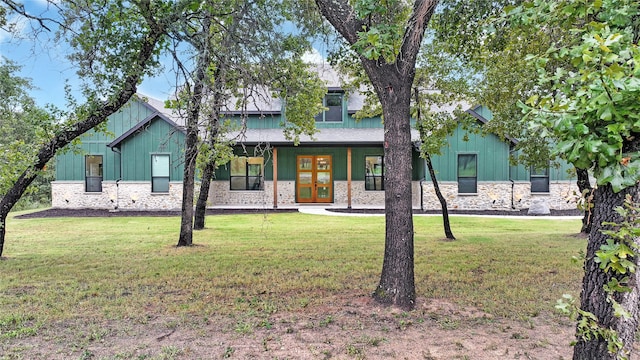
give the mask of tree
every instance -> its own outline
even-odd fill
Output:
[[[550,27],[564,29],[566,35],[557,38],[543,55],[528,57],[529,64],[536,68],[543,91],[531,96],[524,108],[542,131],[550,132],[559,142],[555,152],[562,153],[577,169],[592,170],[598,185],[594,192],[593,224],[590,232],[585,262],[580,307],[578,311],[577,342],[574,349],[574,359],[606,359],[627,358],[633,347],[640,310],[640,279],[636,272],[639,263],[640,225],[637,220],[640,196],[640,104],[637,100],[640,89],[640,53],[638,46],[640,35],[637,16],[640,11],[640,2],[629,0],[607,0],[591,2],[568,0],[534,1],[523,6],[507,9],[515,25],[532,25],[542,29]],[[625,201],[631,202],[630,211],[624,212]],[[548,65],[555,61],[553,72]]]
[[[55,154],[84,133],[104,123],[108,116],[119,110],[135,94],[137,86],[145,75],[153,71],[157,63],[157,55],[169,28],[189,9],[190,1],[170,2],[162,2],[146,0],[131,1],[126,7],[121,2],[95,2],[71,3],[61,6],[60,37],[68,40],[75,51],[69,58],[78,64],[78,75],[88,81],[82,89],[87,103],[75,107],[74,111],[68,114],[68,119],[49,129],[37,146],[31,147],[30,160],[14,171],[19,174],[0,199],[0,256],[2,252],[6,233],[6,216],[47,163]],[[14,11],[29,18],[33,18],[23,7],[11,1],[4,1],[5,5]]]
[[[226,163],[231,158],[233,142],[228,139],[230,127],[222,123],[221,115],[230,105],[242,107],[254,98],[260,100],[271,92],[283,99],[287,112],[287,121],[283,123],[285,133],[295,137],[302,133],[312,134],[315,130],[313,115],[322,110],[320,106],[322,95],[317,90],[323,85],[318,81],[309,81],[310,76],[300,71],[307,66],[298,60],[309,47],[306,32],[297,35],[283,33],[279,27],[285,20],[290,19],[295,2],[239,0],[219,3],[209,2],[201,4],[199,12],[172,34],[178,44],[189,44],[196,61],[186,61],[180,58],[181,51],[172,50],[172,54],[185,82],[177,100],[169,103],[183,113],[186,120],[187,136],[185,151],[181,231],[178,246],[192,245],[192,229],[204,229],[206,204],[210,184],[217,162]],[[196,160],[200,153],[201,186],[194,214],[193,206]],[[302,98],[311,98],[304,108],[291,108]],[[296,82],[301,83],[296,91],[290,86]],[[191,71],[184,63],[195,63]],[[229,104],[230,98],[235,98],[239,103]],[[197,138],[202,128],[203,138]]]
[[[32,88],[30,80],[15,75],[21,67],[8,60],[3,60],[0,64],[0,96],[3,100],[0,104],[0,153],[4,155],[0,161],[0,195],[4,194],[20,174],[17,170],[24,166],[30,160],[32,147],[37,145],[37,139],[51,127],[54,121],[53,117],[45,110],[38,107],[28,93]],[[25,206],[50,202],[50,187],[49,182],[53,172],[50,168],[41,172],[41,176],[27,189],[21,203]]]
[[[231,158],[233,142],[227,138],[230,127],[223,123],[222,115],[224,110],[234,110],[241,108],[253,98],[259,99],[265,96],[265,88],[284,100],[286,121],[282,123],[286,136],[296,138],[303,133],[311,135],[315,132],[314,115],[322,110],[321,101],[325,89],[315,73],[298,59],[310,48],[309,38],[321,29],[316,18],[306,8],[304,2],[292,1],[233,1],[228,4],[229,9],[218,23],[223,25],[211,40],[212,49],[209,60],[210,76],[206,83],[207,101],[203,126],[206,130],[205,142],[201,148],[201,184],[195,210],[194,229],[203,229],[205,225],[205,214],[210,185],[217,163],[224,164]],[[282,31],[281,26],[286,21],[297,24],[299,31],[295,34]],[[239,104],[228,104],[231,98],[239,100]]]
[[[378,97],[383,111],[385,136],[384,140],[385,172],[385,213],[386,217],[385,251],[380,281],[374,293],[374,299],[379,302],[409,309],[414,307],[415,299],[412,205],[411,198],[411,153],[412,149],[410,115],[411,91],[414,79],[417,54],[420,48],[426,27],[438,2],[434,0],[416,0],[411,8],[401,1],[388,1],[382,4],[372,0],[363,0],[352,2],[345,0],[315,0],[320,12],[358,54],[361,63]]]
[[[471,99],[470,90],[472,86],[469,82],[469,71],[454,55],[447,52],[447,48],[437,41],[434,36],[430,34],[428,43],[423,46],[419,54],[416,78],[414,82],[414,101],[412,114],[416,121],[416,127],[420,134],[420,147],[421,155],[425,160],[436,195],[440,203],[442,211],[444,232],[447,239],[455,240],[450,224],[446,200],[440,190],[435,169],[430,156],[440,154],[443,147],[447,145],[447,137],[453,133],[459,124],[465,124],[466,114],[462,113],[461,105]]]
[[[528,98],[542,86],[535,71],[513,71],[513,69],[525,69],[529,67],[527,56],[531,54],[544,54],[552,43],[560,41],[566,35],[565,30],[548,25],[543,28],[524,26],[513,27],[503,16],[503,8],[524,2],[520,0],[504,0],[495,2],[447,0],[442,3],[441,10],[434,19],[434,41],[446,52],[450,54],[452,61],[461,61],[465,68],[461,70],[473,84],[469,88],[477,102],[489,108],[493,115],[493,119],[483,126],[483,131],[497,135],[503,139],[517,139],[511,159],[512,164],[519,163],[532,168],[544,168],[557,165],[557,157],[563,158],[563,154],[553,154],[553,145],[559,141],[548,134],[542,134],[540,128],[532,128],[523,117],[521,109],[517,106],[518,102]],[[588,234],[592,218],[589,175],[586,170],[576,168],[577,184],[581,195],[580,208],[584,211],[582,233]],[[548,63],[548,70],[558,66],[558,58]],[[470,22],[480,26],[467,26]]]

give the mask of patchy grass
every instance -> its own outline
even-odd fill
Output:
[[[329,313],[305,322],[303,314],[337,304],[340,297],[368,297],[377,284],[382,263],[384,246],[384,217],[330,217],[292,214],[214,216],[207,219],[208,229],[194,233],[194,247],[176,248],[180,218],[64,218],[9,220],[4,260],[0,262],[0,341],[36,336],[51,324],[67,324],[75,333],[65,335],[67,346],[82,350],[85,358],[92,358],[91,346],[114,336],[128,336],[136,326],[161,322],[162,339],[169,338],[176,329],[187,328],[204,333],[207,325],[222,318],[228,319],[218,324],[221,332],[238,336],[258,336],[275,328],[283,328],[281,337],[295,333],[292,321],[302,321],[301,329],[333,329],[344,326],[339,314]],[[435,299],[454,304],[461,309],[474,308],[495,317],[527,322],[541,314],[549,316],[557,299],[567,292],[577,296],[582,273],[580,265],[570,261],[586,244],[586,240],[574,236],[580,225],[579,220],[538,220],[459,217],[450,218],[457,241],[443,241],[440,217],[415,217],[415,270],[417,294],[420,301]],[[366,351],[387,343],[387,333],[431,325],[447,331],[457,330],[462,324],[449,316],[399,313],[394,323],[382,324],[383,334],[356,335],[340,350],[314,349],[319,355],[333,351],[352,358],[364,358]],[[188,356],[189,349],[168,346],[155,357],[170,359]],[[273,343],[281,340],[268,335],[262,340],[264,349],[278,348]],[[238,348],[226,344],[221,358],[232,357]],[[126,324],[114,330],[111,323]]]
[[[195,313],[205,316],[213,314],[251,314],[267,316],[281,310],[300,309],[329,302],[332,296],[344,291],[370,293],[376,286],[382,262],[384,243],[384,220],[380,217],[329,217],[298,214],[217,216],[208,218],[208,229],[195,233],[193,247],[176,249],[180,218],[73,218],[10,220],[5,254],[8,260],[0,262],[3,280],[0,284],[0,319],[10,316],[33,316],[59,320],[80,316],[95,319],[133,318],[141,321],[154,312],[175,314]],[[459,240],[451,242],[442,241],[439,217],[415,217],[415,269],[418,297],[445,299],[461,305],[472,305],[493,315],[510,317],[533,316],[549,310],[563,292],[576,293],[580,279],[580,266],[569,259],[585,246],[585,240],[572,236],[579,227],[579,221],[525,220],[454,217],[451,224]]]

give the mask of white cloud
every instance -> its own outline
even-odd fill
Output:
[[[313,48],[312,50],[307,52],[303,55],[302,59],[305,63],[314,64],[322,64],[327,62],[326,58],[323,57],[317,49]]]

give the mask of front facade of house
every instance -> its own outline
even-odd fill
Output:
[[[250,112],[246,120],[247,127],[235,149],[236,158],[229,163],[218,167],[209,194],[209,206],[226,207],[284,207],[314,204],[341,207],[384,208],[384,186],[383,125],[380,118],[356,120],[353,115],[362,105],[362,98],[344,93],[336,83],[335,78],[329,78],[329,91],[324,101],[328,110],[316,117],[317,134],[312,138],[303,135],[297,145],[285,137],[280,126],[283,116],[279,102]],[[92,132],[82,139],[81,152],[68,152],[56,157],[57,179],[52,184],[53,207],[148,210],[181,209],[184,134],[179,119],[157,101],[138,97],[107,121],[108,134]],[[567,175],[567,166],[531,171],[521,166],[509,166],[509,156],[513,143],[501,141],[497,136],[467,133],[460,126],[449,139],[449,146],[432,158],[441,190],[446,198],[450,209],[526,209],[534,202],[543,201],[552,209],[575,209],[576,182]],[[413,208],[440,209],[426,166],[417,149],[413,149],[412,164]],[[488,121],[487,110],[481,106],[469,110],[481,123]],[[412,130],[412,138],[416,143],[419,139],[417,130]]]

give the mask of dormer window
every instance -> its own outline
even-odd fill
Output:
[[[329,109],[321,113],[316,116],[316,122],[339,122],[343,121],[343,92],[331,91],[325,95],[322,105]]]

